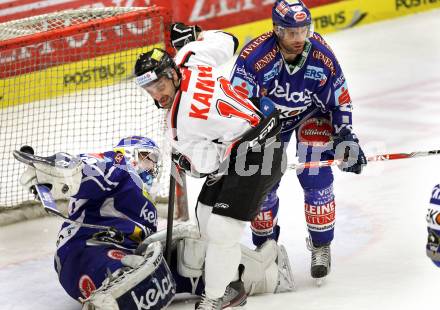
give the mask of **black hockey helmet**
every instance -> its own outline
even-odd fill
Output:
[[[154,48],[146,53],[142,53],[137,59],[135,64],[134,73],[136,77],[136,83],[142,87],[153,83],[158,80],[163,76],[172,79],[173,78],[171,69],[174,69],[179,77],[180,79],[180,72],[172,57],[164,50],[159,48]],[[158,104],[155,100],[155,103],[158,108],[163,108]]]

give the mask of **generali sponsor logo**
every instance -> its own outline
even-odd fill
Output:
[[[313,38],[320,42],[323,46],[325,46],[334,56],[334,53],[330,46],[328,44],[322,36],[316,33],[314,33],[313,36]]]
[[[256,72],[258,72],[264,68],[274,60],[279,50],[277,45],[270,51],[255,63],[254,68]]]
[[[319,60],[330,70],[332,75],[334,76],[336,74],[336,70],[333,62],[330,58],[320,51],[316,50],[314,50],[312,54],[314,58]]]
[[[240,57],[244,59],[245,59],[260,45],[265,41],[272,36],[272,31],[271,31],[263,34],[252,41],[244,48],[240,54]]]

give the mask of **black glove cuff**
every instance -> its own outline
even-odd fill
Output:
[[[190,42],[195,41],[197,38],[197,32],[201,32],[201,28],[200,27],[196,25],[192,26],[188,26],[183,23],[178,22],[180,23],[175,23],[171,25],[170,33],[171,35],[171,44],[175,49],[180,50],[182,47]]]
[[[191,164],[189,160],[182,154],[178,153],[173,153],[172,156],[172,161],[177,165],[179,169],[186,171],[191,171]]]

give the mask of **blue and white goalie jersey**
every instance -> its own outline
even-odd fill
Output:
[[[89,246],[108,243],[126,249],[135,249],[141,240],[157,230],[157,211],[152,199],[149,195],[148,190],[138,175],[126,161],[122,154],[118,152],[109,151],[104,153],[96,154],[81,154],[80,157],[84,164],[83,175],[79,192],[70,199],[68,210],[69,218],[78,222],[112,227],[121,232],[124,236],[123,240],[113,240],[108,236],[102,235],[102,230],[84,227],[77,224],[64,222],[58,235],[57,246],[57,258],[61,264],[72,250]]]

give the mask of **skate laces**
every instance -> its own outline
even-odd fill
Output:
[[[202,298],[200,303],[197,308],[199,310],[206,310],[217,309],[221,309],[220,305],[221,301],[221,298],[216,299],[212,299],[208,298],[205,294],[202,294]]]
[[[232,300],[235,296],[236,294],[237,296],[237,291],[229,286],[227,286],[224,297],[224,299],[228,300]]]
[[[315,247],[312,242],[311,238],[306,238],[307,246],[308,250],[310,250],[312,254],[312,260],[311,262],[312,266],[316,266],[320,265],[325,266],[329,266],[330,258],[330,246],[328,245],[321,246],[319,247]]]

